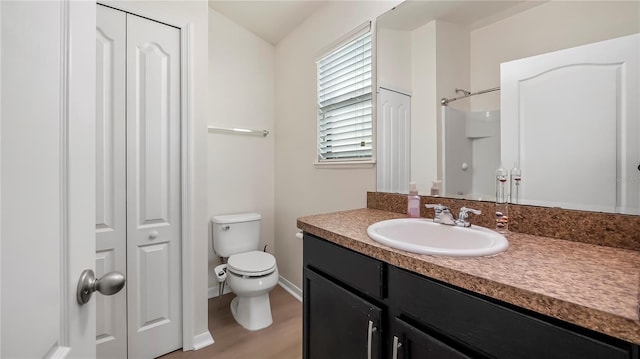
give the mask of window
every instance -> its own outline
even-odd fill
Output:
[[[372,160],[372,84],[371,33],[369,23],[366,28],[362,29],[345,43],[322,57],[317,63],[318,85],[318,162],[368,160]]]

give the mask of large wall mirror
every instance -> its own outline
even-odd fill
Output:
[[[510,202],[595,211],[640,214],[640,102],[638,66],[640,51],[640,1],[479,1],[406,1],[377,18],[376,26],[377,114],[377,191],[407,194],[409,181],[415,181],[421,195],[438,194],[447,197],[495,201],[496,169],[503,168],[509,177]]]

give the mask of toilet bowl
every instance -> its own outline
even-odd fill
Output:
[[[269,293],[278,282],[279,276],[274,257],[269,253],[257,251],[252,251],[231,256],[228,260],[227,275],[227,283],[236,296],[232,301],[230,307],[233,317],[240,325],[249,330],[259,330],[269,326],[273,323],[270,306]]]

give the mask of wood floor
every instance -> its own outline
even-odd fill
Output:
[[[236,323],[232,316],[229,307],[230,301],[236,296],[232,293],[226,294],[221,298],[213,298],[208,301],[209,314],[208,323],[209,329],[215,340],[214,344],[196,351],[185,351],[179,350],[160,357],[164,359],[203,359],[207,358],[224,359],[297,359],[302,357],[302,304],[278,285],[270,293],[270,299],[274,323],[270,327],[254,332],[246,330]]]

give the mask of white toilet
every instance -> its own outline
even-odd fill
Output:
[[[274,288],[278,281],[279,277],[275,259],[271,254],[259,250],[260,225],[261,215],[257,213],[244,213],[240,214],[213,216],[213,244],[215,252],[222,257],[228,257],[226,281],[230,288],[236,295],[230,306],[233,316],[240,325],[249,330],[257,330],[265,328],[273,323],[269,298],[269,291]]]

